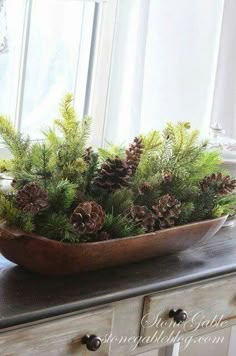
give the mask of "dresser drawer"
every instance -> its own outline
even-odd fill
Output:
[[[153,343],[159,346],[164,346],[173,342],[174,337],[176,342],[181,341],[180,338],[185,338],[190,335],[193,337],[199,335],[206,334],[218,329],[227,327],[236,324],[236,273],[220,279],[216,279],[210,282],[198,283],[187,287],[183,287],[159,293],[144,298],[144,306],[141,324],[140,346]],[[184,319],[186,310],[187,316],[187,320],[179,323],[176,322]]]
[[[111,308],[94,312],[70,316],[55,320],[42,323],[37,325],[24,327],[11,331],[0,333],[0,355],[3,356],[57,356],[63,356],[76,355],[85,356],[93,354],[100,356],[104,356],[109,355],[109,343],[102,343],[99,349],[92,353],[87,348],[85,344],[82,344],[82,338],[86,335],[95,335],[102,338],[107,334],[110,334],[112,325],[113,315]]]

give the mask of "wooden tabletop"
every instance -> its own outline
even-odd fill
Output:
[[[175,255],[149,260],[141,263],[95,272],[84,273],[76,277],[66,277],[60,278],[42,276],[28,272],[0,257],[0,329],[45,318],[51,317],[66,313],[106,304],[112,302],[140,295],[145,295],[158,291],[214,277],[236,272],[236,228],[224,228],[214,237],[203,245],[196,246],[192,249]]]

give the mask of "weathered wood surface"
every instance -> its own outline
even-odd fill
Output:
[[[94,334],[103,338],[111,332],[113,315],[113,310],[102,310],[98,312],[86,313],[81,315],[68,317],[49,322],[44,323],[34,326],[30,326],[0,334],[0,352],[1,356],[65,356],[76,355],[87,356],[91,355],[91,351],[87,350],[86,346],[82,344],[80,340],[88,333],[91,335]],[[109,343],[102,343],[101,347],[96,351],[96,355],[101,356],[108,356],[110,347]]]
[[[46,277],[27,272],[0,257],[0,329],[11,326],[55,316],[62,314],[86,309],[90,307],[99,306],[112,302],[137,296],[150,294],[159,291],[218,276],[222,276],[232,272],[236,272],[236,228],[225,228],[205,244],[179,254],[166,257],[153,259],[145,262],[96,272],[85,273],[75,277],[56,278]]]
[[[141,334],[144,337],[152,337],[162,335],[163,341],[165,336],[168,337],[183,336],[186,338],[189,334],[193,337],[198,335],[205,334],[218,330],[226,328],[236,324],[236,273],[223,278],[217,279],[210,281],[195,284],[184,287],[162,292],[145,297],[142,321],[141,323],[142,327]],[[171,309],[179,310],[180,308],[187,312],[188,316],[186,321],[177,325],[172,318],[168,317]],[[153,339],[157,345],[155,337]],[[144,338],[145,341],[151,341]]]

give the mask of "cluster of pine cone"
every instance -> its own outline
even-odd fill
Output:
[[[105,213],[102,207],[94,201],[87,201],[79,204],[73,212],[70,219],[75,231],[81,234],[92,234],[96,233],[101,230],[104,224],[105,220]],[[38,214],[44,210],[48,207],[48,195],[47,191],[43,189],[36,183],[29,183],[17,192],[16,199],[16,204],[19,209],[26,213],[34,215]]]
[[[152,211],[145,206],[139,206],[137,205],[130,208],[129,217],[145,230],[145,232],[151,232],[156,230],[174,226],[181,212],[181,203],[171,195],[167,194],[161,197],[156,205],[152,207]],[[102,228],[105,221],[105,213],[102,207],[94,201],[80,203],[72,214],[70,220],[76,232],[83,234],[97,234]],[[102,239],[108,238],[107,236],[103,236]]]
[[[128,150],[126,150],[126,158],[122,159],[117,157],[107,159],[102,165],[96,177],[95,176],[94,184],[98,187],[108,191],[114,191],[128,186],[129,184],[130,177],[135,174],[144,148],[141,138],[136,137],[133,142],[130,146]]]
[[[151,232],[156,230],[170,227],[174,227],[176,221],[179,217],[181,212],[181,204],[173,195],[167,194],[160,198],[156,205],[152,206],[152,211],[145,206],[133,206],[130,210],[130,215],[132,219],[136,222],[142,227],[143,227],[146,232]]]
[[[213,189],[217,194],[226,195],[233,192],[236,187],[236,179],[231,179],[231,177],[229,176],[224,176],[220,173],[216,174],[214,173],[209,176],[205,177],[201,183],[200,184],[202,191],[205,192],[210,189]]]
[[[134,175],[140,162],[141,156],[144,150],[144,146],[141,138],[136,137],[133,142],[126,151],[124,160],[118,157],[107,159],[98,171],[93,183],[97,187],[110,192],[129,186],[130,182],[130,178]],[[128,212],[128,217],[134,221],[137,225],[142,227],[145,232],[152,232],[161,229],[173,227],[180,216],[181,210],[181,203],[172,194],[165,194],[150,208],[144,205],[135,205],[130,208]],[[86,201],[80,203],[74,210],[70,217],[70,221],[75,231],[79,234],[89,235],[96,234],[101,240],[110,238],[106,232],[102,231],[105,221],[105,212],[102,207],[94,201]],[[28,183],[16,193],[16,204],[19,209],[26,213],[34,215],[38,214],[46,209],[49,205],[47,191],[43,189],[36,183]],[[210,188],[217,194],[225,195],[233,192],[236,187],[236,180],[218,173],[204,178],[200,184],[201,192],[207,192]],[[150,183],[144,181],[138,190],[140,196],[152,191],[152,187]],[[173,178],[172,172],[166,170],[162,172],[162,181],[166,184],[171,183]],[[86,151],[83,158],[86,163],[90,163],[93,154],[93,150],[90,146]]]

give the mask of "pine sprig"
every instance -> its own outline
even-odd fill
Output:
[[[62,119],[58,119],[54,121],[55,124],[63,134],[66,140],[69,140],[70,136],[70,135],[74,135],[75,131],[76,133],[78,129],[78,122],[75,110],[72,103],[74,99],[72,93],[67,93],[69,94],[66,94],[60,106],[60,112],[62,116]]]
[[[122,189],[111,193],[112,194],[107,194],[101,195],[100,203],[103,207],[107,213],[111,213],[115,215],[118,215],[123,213],[129,210],[129,208],[133,205],[134,197],[132,190],[128,189]]]
[[[75,158],[73,154],[79,154],[80,156],[84,153],[86,146],[87,141],[90,135],[91,119],[90,117],[86,116],[81,120],[78,120],[76,112],[74,108],[73,103],[74,99],[72,94],[68,93],[63,100],[60,107],[60,111],[62,116],[61,118],[54,121],[55,125],[56,125],[63,135],[67,146],[71,150],[72,158]]]
[[[68,217],[64,214],[53,213],[49,215],[47,219],[43,219],[43,223],[41,222],[40,226],[37,231],[40,235],[44,236],[50,239],[65,242],[69,242],[74,243],[79,242],[79,238],[77,234],[73,231],[73,228],[69,221]]]
[[[162,144],[162,138],[160,132],[156,130],[154,130],[152,131],[146,135],[143,135],[141,136],[144,147],[143,155],[150,151],[158,151],[158,149]]]
[[[49,198],[50,210],[54,212],[58,212],[65,211],[69,209],[73,203],[75,199],[77,191],[77,186],[67,180],[61,180],[57,182],[51,182],[51,183],[48,187],[48,194]]]
[[[106,161],[107,159],[112,158],[119,157],[120,159],[124,159],[125,157],[125,147],[117,145],[110,143],[109,144],[108,142],[107,147],[98,149],[99,156],[102,161]]]
[[[14,196],[9,193],[10,194],[4,194],[2,191],[0,194],[0,216],[2,220],[7,222],[9,225],[16,226],[27,232],[30,232],[34,230],[34,226],[33,219],[32,215],[25,213],[24,213],[16,208],[14,202]]]
[[[231,194],[233,195],[225,196],[221,196],[216,200],[216,204],[213,210],[212,216],[215,217],[219,217],[224,215],[235,216],[236,214],[236,194]]]
[[[114,238],[125,237],[134,236],[139,235],[145,233],[145,230],[132,220],[127,217],[122,215],[118,215],[116,216],[112,214],[107,214],[104,226],[102,230],[110,234],[111,238],[116,239]]]
[[[56,157],[52,155],[51,164],[55,164],[56,168],[62,179],[67,179],[73,182],[81,183],[83,179],[82,175],[86,170],[87,166],[83,159],[84,154],[87,146],[87,142],[90,134],[91,118],[86,116],[80,121],[77,117],[76,112],[73,106],[73,98],[72,94],[67,94],[61,104],[60,110],[62,117],[59,119],[55,120],[55,124],[63,136],[64,137],[60,140],[50,132],[49,140],[52,148],[57,148]]]
[[[191,216],[194,210],[194,206],[193,202],[184,202],[186,203],[182,203],[181,208],[181,212],[178,221],[177,220],[178,225],[184,225],[189,223],[190,222]]]
[[[10,120],[6,117],[2,116],[0,116],[0,135],[11,152],[15,159],[24,159],[26,155],[27,150],[29,146],[29,140],[27,139],[25,140],[19,132],[17,132]]]

